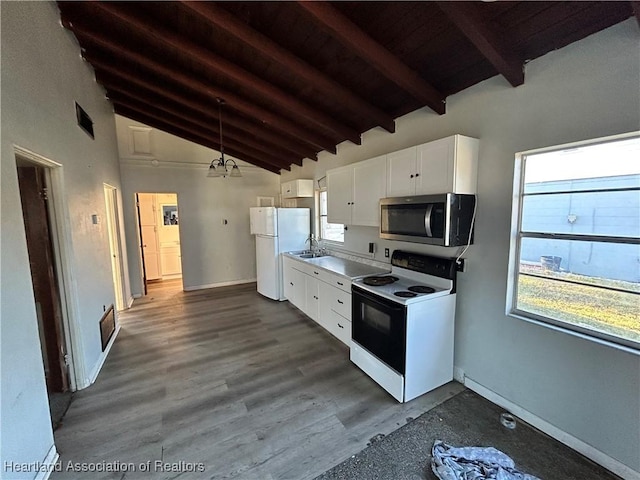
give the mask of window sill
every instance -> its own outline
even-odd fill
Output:
[[[610,340],[596,336],[592,333],[586,333],[553,323],[554,319],[547,319],[543,317],[536,318],[534,315],[527,312],[515,311],[508,311],[507,316],[514,318],[539,326],[586,340],[627,353],[640,356],[640,345],[636,346],[626,345]],[[630,340],[622,340],[627,342],[634,343]]]

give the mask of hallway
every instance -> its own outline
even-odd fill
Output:
[[[95,384],[77,394],[55,437],[63,468],[70,462],[133,463],[135,470],[104,473],[56,472],[50,478],[201,478],[294,479],[313,478],[366,447],[369,440],[379,433],[387,434],[464,389],[454,382],[407,404],[398,404],[349,361],[347,348],[287,303],[269,301],[256,293],[254,284],[188,292],[180,291],[180,280],[151,284],[149,294],[120,315],[121,331]],[[186,473],[153,471],[154,462],[188,462],[179,466]],[[151,461],[152,474],[140,473],[139,465]],[[185,471],[202,461],[204,474]]]

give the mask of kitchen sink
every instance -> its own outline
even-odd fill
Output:
[[[317,258],[327,256],[326,254],[320,253],[305,253],[297,255],[300,258],[306,259],[313,258]]]

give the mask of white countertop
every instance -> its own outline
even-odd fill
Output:
[[[301,262],[305,262],[326,270],[333,273],[353,279],[366,276],[384,274],[390,272],[390,268],[386,269],[380,268],[363,263],[328,255],[320,257],[305,259],[290,253],[284,253],[289,257],[297,260]]]

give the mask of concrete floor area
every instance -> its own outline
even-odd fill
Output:
[[[542,480],[603,480],[620,478],[562,444],[524,423],[517,420],[516,429],[510,430],[500,424],[500,414],[505,411],[469,390],[465,390],[457,395],[390,434],[371,443],[369,447],[339,465],[319,476],[315,480],[358,480],[363,479],[398,480],[437,479],[431,468],[431,449],[435,440],[440,440],[455,447],[468,446],[494,447],[510,456],[515,462],[517,470],[536,476]]]

